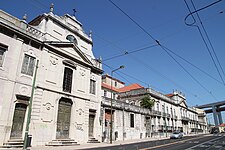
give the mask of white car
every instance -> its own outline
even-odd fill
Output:
[[[170,136],[170,139],[179,139],[183,137],[183,133],[178,131],[173,132]]]

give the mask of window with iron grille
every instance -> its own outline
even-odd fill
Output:
[[[134,128],[134,114],[130,114],[130,127]]]
[[[63,90],[64,92],[68,92],[71,93],[72,85],[73,70],[69,68],[65,67],[64,73],[63,84]]]
[[[90,82],[90,92],[91,94],[95,94],[96,92],[96,81],[91,79]]]
[[[0,44],[0,67],[4,66],[3,65],[4,57],[4,55],[7,49],[7,47]]]
[[[33,76],[34,69],[35,63],[35,58],[26,54],[24,56],[22,67],[21,73],[28,75]]]

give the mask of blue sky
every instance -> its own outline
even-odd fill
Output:
[[[196,27],[192,27],[185,25],[184,18],[189,12],[183,0],[111,0],[140,25],[150,34],[162,44],[178,55],[192,63],[211,75],[214,79],[201,72],[173,54],[170,54],[191,74],[192,78],[159,46],[146,49],[130,54],[108,60],[108,58],[136,50],[156,44],[155,42],[125,15],[107,0],[69,0],[65,1],[35,0],[11,0],[7,1],[0,1],[0,8],[16,17],[21,18],[26,13],[29,21],[40,14],[48,12],[50,4],[54,2],[54,13],[58,15],[73,14],[73,9],[76,9],[76,17],[83,25],[84,29],[87,33],[92,29],[94,46],[93,49],[95,56],[103,58],[103,67],[106,74],[112,72],[106,65],[115,69],[121,65],[126,67],[113,75],[127,84],[138,83],[146,87],[150,87],[165,94],[170,93],[174,90],[182,91],[186,96],[188,105],[191,106],[225,100],[225,88],[219,75]],[[225,54],[225,11],[225,1],[223,1],[199,12],[200,17],[212,43],[221,65],[225,72],[225,62],[224,58]],[[217,0],[193,0],[196,8],[199,9]],[[224,80],[225,78],[221,70],[219,70]],[[187,0],[187,1],[191,7],[191,1]],[[198,20],[196,25],[200,25]],[[197,80],[195,82],[192,77]]]

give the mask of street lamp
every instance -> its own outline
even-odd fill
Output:
[[[122,69],[125,67],[123,65],[118,68],[111,71],[111,107],[110,120],[110,144],[112,144],[112,113],[113,115],[112,110],[112,103],[113,99],[112,94],[113,96],[112,84],[113,72],[118,71],[116,70]]]

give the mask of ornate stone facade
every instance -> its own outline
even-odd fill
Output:
[[[102,70],[101,63],[96,60],[92,52],[92,39],[83,31],[81,23],[73,16],[67,14],[63,16],[58,16],[53,13],[53,9],[50,13],[45,13],[37,17],[27,24],[25,20],[21,20],[1,10],[0,11],[0,57],[1,59],[0,72],[0,146],[12,139],[19,139],[23,140],[27,118],[29,101],[31,96],[32,82],[35,80],[35,84],[31,115],[31,120],[29,128],[29,133],[32,137],[32,146],[49,144],[56,139],[59,140],[62,138],[74,140],[79,143],[86,143],[91,137],[101,141],[101,127],[99,122],[101,97],[101,78]],[[35,67],[39,59],[36,80],[34,79]],[[90,115],[92,119],[90,126]],[[89,92],[92,87],[92,93]]]

